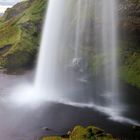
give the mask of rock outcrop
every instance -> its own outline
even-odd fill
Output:
[[[66,135],[60,136],[43,137],[41,140],[115,140],[111,134],[106,133],[101,129],[93,126],[89,126],[86,128],[85,128],[82,126],[76,126],[73,130],[68,132]]]
[[[139,40],[140,32],[140,0],[120,0],[120,4],[119,8],[120,16],[120,38],[121,39],[120,44],[120,54],[121,66],[120,70],[121,76],[120,76],[122,80],[123,80],[129,84],[130,84],[136,87],[140,88],[140,44],[140,38]]]
[[[27,67],[33,64],[35,60],[40,40],[40,36],[43,19],[47,4],[47,0],[28,0],[30,1],[25,1],[17,4],[11,8],[8,8],[4,14],[0,19],[0,63],[1,67],[7,68],[9,70]],[[9,46],[10,43],[10,48]]]

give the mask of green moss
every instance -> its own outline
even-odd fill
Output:
[[[0,51],[0,66],[1,66],[8,69],[24,67],[29,65],[32,64],[35,59],[35,58],[39,44],[41,28],[44,12],[46,8],[46,4],[47,0],[35,0],[31,2],[29,1],[28,1],[18,4],[12,8],[7,10],[3,17],[3,18],[0,19],[0,49],[1,47]],[[11,11],[13,11],[14,15],[10,12]],[[21,12],[20,10],[21,7]],[[6,47],[9,46],[11,47]]]
[[[112,135],[104,133],[105,132],[101,129],[93,126],[89,126],[86,128],[85,128],[82,126],[78,126],[74,127],[74,128],[70,134],[71,135],[67,135],[67,138],[63,137],[56,137],[58,136],[52,137],[45,137],[40,140],[114,140],[112,136]]]
[[[127,60],[126,64],[125,65],[121,67],[121,75],[122,79],[126,81],[128,83],[132,85],[140,88],[140,55],[139,53],[135,53],[131,55],[130,55],[128,59]]]
[[[62,138],[60,137],[56,137],[58,136],[54,137],[56,136],[52,137],[45,137],[41,139],[44,140],[62,140]]]
[[[76,126],[73,130],[70,136],[71,139],[81,139],[81,140],[86,138],[86,134],[87,134],[86,130],[87,129],[81,126]]]
[[[122,49],[121,52],[121,56],[122,62],[120,70],[120,74],[121,78],[122,79],[126,82],[136,87],[140,88],[140,53],[138,48],[136,47],[138,47],[138,43],[135,42],[137,41],[135,41],[131,42],[123,43]]]
[[[34,0],[30,7],[23,13],[23,17],[20,19],[18,23],[23,23],[29,20],[34,21],[39,20],[37,19],[42,19],[43,18],[42,14],[45,12],[47,4],[46,6],[46,1],[48,0]]]

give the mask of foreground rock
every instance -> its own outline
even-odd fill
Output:
[[[115,140],[111,134],[109,134],[105,133],[102,129],[92,126],[87,126],[89,127],[85,128],[81,126],[76,126],[73,130],[68,132],[66,135],[60,136],[47,136],[42,138],[41,140]]]

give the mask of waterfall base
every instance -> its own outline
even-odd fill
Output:
[[[109,117],[107,118],[117,122],[129,124],[139,126],[140,124],[140,123],[132,119],[127,118],[122,115],[126,110],[127,112],[127,108],[124,109],[124,107],[122,110],[121,106],[117,107],[110,105],[112,106],[103,106],[96,104],[95,104],[92,102],[77,102],[67,98],[68,97],[63,96],[55,97],[56,93],[58,93],[58,91],[53,89],[54,90],[43,91],[39,91],[34,88],[35,87],[28,84],[26,86],[24,83],[24,86],[20,86],[15,88],[15,90],[13,90],[13,95],[12,93],[9,97],[8,95],[8,102],[14,106],[16,107],[36,109],[43,105],[47,104],[48,103],[54,104],[59,103],[57,104],[62,104],[74,107],[83,108],[87,108],[92,109],[107,115]],[[106,97],[106,101],[107,99],[109,97]],[[59,95],[61,95],[60,93]]]

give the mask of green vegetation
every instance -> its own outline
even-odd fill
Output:
[[[120,74],[122,79],[126,82],[136,87],[140,88],[140,51],[138,47],[138,42],[134,41],[131,42],[123,43],[123,47],[122,45],[121,50],[122,48],[121,53],[122,64],[121,67],[121,74]]]
[[[20,3],[16,5],[12,8],[7,9],[7,10],[4,15],[0,19],[0,67],[3,67],[8,69],[8,70],[20,68],[28,66],[34,63],[35,57],[37,53],[37,49],[39,45],[41,27],[43,19],[44,12],[46,8],[46,1],[48,0],[33,0],[31,1],[25,1]]]
[[[120,47],[121,51],[120,56],[121,63],[120,74],[120,78],[129,84],[130,84],[136,87],[140,88],[140,50],[139,46],[140,42],[139,35],[140,37],[140,16],[139,18],[140,12],[139,8],[140,6],[140,0],[124,0],[122,3],[122,8],[120,11],[120,21],[121,27],[121,43]]]
[[[71,131],[73,132],[67,132],[70,133],[66,135],[59,137],[61,136],[47,136],[42,138],[41,140],[113,140],[115,139],[111,136],[113,135],[107,134],[101,129],[93,126],[89,126],[86,128],[85,128],[81,126],[77,126]]]

